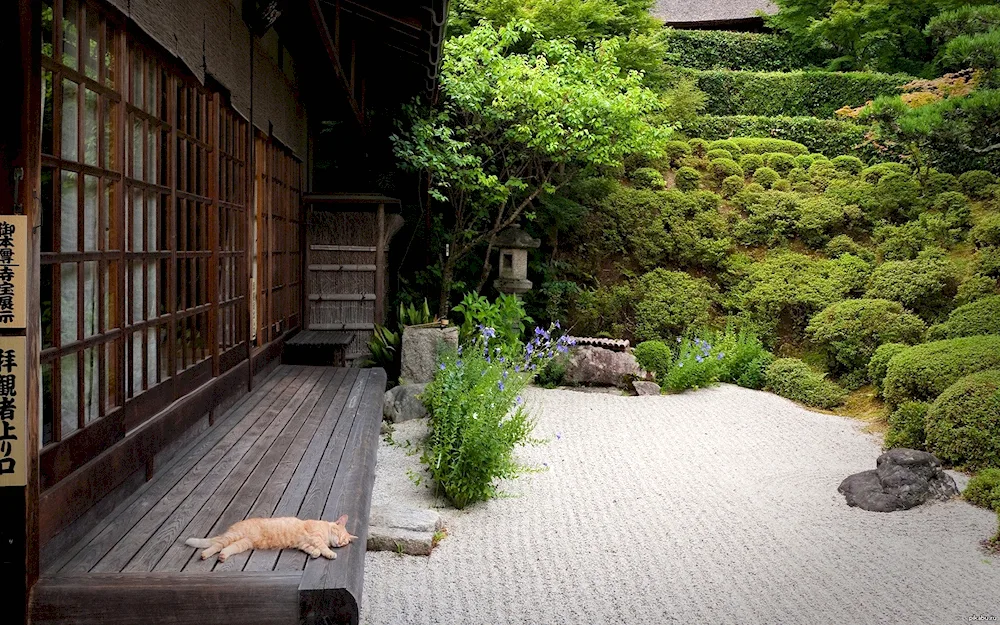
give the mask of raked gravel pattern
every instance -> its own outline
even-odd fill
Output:
[[[996,531],[996,515],[957,499],[884,515],[848,507],[836,488],[846,475],[873,467],[880,450],[877,438],[864,433],[860,422],[807,410],[771,394],[726,385],[672,396],[636,397],[531,388],[525,395],[537,419],[536,435],[550,441],[519,452],[524,462],[546,469],[505,485],[509,495],[462,511],[453,510],[407,477],[407,470],[419,471],[418,457],[404,446],[380,445],[373,502],[439,508],[450,533],[428,559],[385,552],[367,554],[361,623],[371,624],[701,624],[947,624],[1000,615],[1000,558],[987,555],[978,544]],[[397,425],[395,442],[417,441],[427,427],[421,420]]]

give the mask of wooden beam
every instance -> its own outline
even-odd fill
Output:
[[[386,264],[385,251],[385,204],[379,204],[377,209],[376,228],[376,262],[375,285],[375,303],[374,320],[375,324],[380,325],[384,324],[385,292],[385,268]]]
[[[335,251],[358,252],[377,252],[378,248],[377,246],[365,246],[343,245],[320,245],[311,245],[310,248],[313,251]]]
[[[31,602],[32,623],[39,625],[50,623],[74,623],[84,625],[145,625],[160,618],[168,618],[170,623],[181,625],[208,625],[220,623],[253,623],[257,625],[286,625],[298,621],[300,573],[215,572],[176,574],[150,573],[122,573],[64,575],[42,578],[36,587]]]
[[[346,94],[349,104],[359,125],[364,126],[364,114],[354,96],[352,86],[345,72],[337,46],[332,36],[323,12],[319,4],[319,0],[309,0],[309,9],[320,33],[321,40],[334,70],[337,81]],[[339,40],[339,10],[338,9],[335,25]]]
[[[310,328],[312,330],[374,330],[374,323],[313,323]]]
[[[378,302],[378,293],[359,293],[357,294],[309,294],[309,301],[373,301]]]
[[[372,264],[312,264],[307,268],[311,271],[328,272],[372,272],[376,271],[376,265]]]

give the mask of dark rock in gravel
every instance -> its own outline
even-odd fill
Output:
[[[848,505],[856,506],[868,511],[889,512],[909,509],[930,500],[946,500],[959,494],[953,478],[942,470],[940,461],[932,454],[917,450],[899,448],[887,451],[877,459],[877,468],[849,476],[840,484],[838,491],[845,495]]]

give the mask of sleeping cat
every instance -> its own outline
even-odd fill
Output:
[[[321,555],[332,560],[337,557],[330,547],[345,547],[357,537],[348,533],[345,527],[348,516],[344,514],[334,522],[318,520],[303,520],[293,517],[269,518],[251,518],[233,524],[221,535],[204,539],[190,538],[184,542],[189,546],[202,549],[201,558],[206,559],[218,552],[218,561],[223,562],[230,556],[251,549],[278,549],[293,548],[302,550],[314,558]]]

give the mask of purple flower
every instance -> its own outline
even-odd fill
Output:
[[[461,360],[457,360],[456,362],[456,366],[458,367],[462,367],[463,365],[463,361]]]
[[[498,382],[498,388],[500,391],[504,391],[505,387],[503,381],[499,381],[501,382]]]
[[[561,328],[560,323],[557,319],[554,323],[554,327],[557,329]]]
[[[682,368],[684,363],[683,362],[679,362],[678,364],[678,368]]]
[[[682,337],[678,336],[676,340],[677,343],[681,343],[682,341]]]
[[[523,400],[521,396],[519,395],[515,398],[515,402],[517,405],[521,405],[523,402]]]
[[[505,380],[508,376],[508,371],[506,370],[504,370],[502,374],[502,375]]]
[[[556,434],[556,438],[557,440],[561,440],[562,436],[561,432],[557,432]]]
[[[699,363],[703,362],[704,358],[700,355],[696,355],[696,361]]]
[[[542,462],[543,466],[547,468],[549,466],[547,462]]]
[[[439,369],[443,371],[446,369],[446,365],[443,363],[442,362],[439,366]]]
[[[515,372],[519,372],[518,373],[522,370],[521,369],[520,365],[515,365],[514,368]]]
[[[718,360],[722,360],[725,354],[723,353],[725,352],[720,352],[717,357]]]
[[[460,344],[457,349],[457,353],[460,357],[462,354],[462,347]]]
[[[541,336],[546,332],[540,327],[536,326],[534,332],[536,336]]]
[[[526,347],[526,351],[529,356],[534,352],[534,347],[530,342]]]

